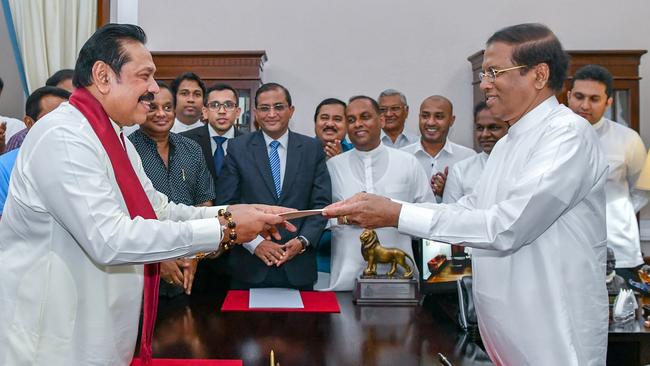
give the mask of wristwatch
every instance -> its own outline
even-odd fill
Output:
[[[301,251],[298,253],[300,254],[304,253],[309,245],[309,242],[307,238],[301,235],[295,238],[301,243],[303,247]]]

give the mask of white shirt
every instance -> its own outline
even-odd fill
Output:
[[[613,250],[615,255],[617,268],[625,268],[634,267],[644,263],[641,254],[639,232],[636,216],[637,212],[648,203],[649,192],[634,188],[643,167],[646,157],[646,149],[639,135],[634,130],[612,121],[603,118],[593,126],[598,135],[609,165],[609,172],[606,186],[607,206],[607,222],[608,244]]]
[[[389,147],[397,148],[398,149],[402,148],[419,141],[419,136],[412,134],[408,132],[404,129],[398,136],[394,144],[390,137],[382,129],[381,134],[381,140],[383,144]]]
[[[474,150],[455,143],[447,139],[442,149],[433,157],[424,150],[420,141],[400,149],[414,155],[420,163],[428,175],[429,179],[439,172],[443,172],[447,166],[450,170],[454,164],[476,154]],[[442,202],[442,197],[435,196],[436,202]]]
[[[5,143],[8,143],[10,138],[15,134],[20,131],[26,128],[26,126],[23,121],[10,117],[0,116],[0,123],[6,122]]]
[[[200,119],[193,123],[189,125],[186,124],[175,118],[174,123],[170,131],[176,133],[180,133],[196,128],[204,126],[204,124]]]
[[[219,208],[195,208],[169,202],[166,196],[154,190],[142,167],[139,155],[129,140],[125,138],[129,159],[160,221],[156,220],[131,219],[117,184],[109,158],[95,133],[80,112],[66,102],[40,120],[30,131],[21,148],[11,177],[9,193],[0,226],[0,341],[0,365],[129,365],[134,351],[138,327],[143,286],[143,263],[153,262],[215,250],[222,236],[218,220],[214,217]],[[117,134],[120,129],[113,123]]]
[[[430,205],[426,208],[407,204],[402,206],[398,227],[401,232],[451,243],[461,242],[473,247],[473,292],[482,340],[493,362],[503,365],[604,365],[607,348],[608,324],[608,300],[605,282],[605,272],[607,236],[605,224],[605,184],[607,177],[607,163],[594,129],[584,120],[550,97],[511,126],[507,135],[498,141],[472,194],[463,197],[455,204]]]
[[[227,138],[222,144],[224,152],[224,157],[227,153],[227,148],[229,139],[235,138],[235,130],[234,125],[229,129],[222,135],[220,135],[216,132],[212,126],[208,124],[208,128],[210,139],[212,155],[214,155],[217,147],[217,143],[215,142],[213,138],[218,136]]]
[[[455,202],[463,196],[470,194],[483,171],[489,155],[485,152],[481,152],[454,164],[449,170],[445,185],[442,202],[445,203],[451,203]]]
[[[276,140],[281,144],[278,147],[278,153],[280,160],[280,174],[281,186],[283,185],[284,179],[284,174],[286,170],[286,161],[287,157],[288,141],[289,131],[287,130],[281,137]],[[258,236],[257,238],[250,242],[242,244],[251,254],[254,254],[256,247],[265,239],[261,236]],[[262,131],[262,134],[264,138],[267,149],[267,153],[270,157],[271,149],[270,143],[275,140]]]
[[[381,145],[368,152],[352,150],[329,159],[327,164],[332,184],[332,202],[344,200],[361,191],[378,194],[405,202],[431,202],[434,196],[428,184],[428,178],[416,159],[410,154]],[[349,291],[354,289],[355,280],[367,264],[361,254],[361,246],[359,238],[363,229],[356,226],[344,225],[336,225],[336,220],[330,220],[332,236],[331,245],[331,270],[329,291]],[[384,228],[376,230],[380,243],[386,247],[395,247],[407,252],[413,259],[413,254],[410,236],[401,234],[394,228]],[[414,272],[414,277],[418,275],[415,263],[406,260]],[[377,273],[386,273],[389,269],[381,265]]]

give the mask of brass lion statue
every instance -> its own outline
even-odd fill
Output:
[[[369,263],[363,272],[363,277],[376,277],[377,273],[376,268],[378,263],[391,263],[391,269],[385,274],[389,277],[394,276],[397,270],[398,263],[405,271],[403,278],[409,279],[413,277],[413,270],[406,262],[407,257],[415,267],[415,261],[405,252],[397,248],[383,247],[379,241],[375,231],[365,229],[360,236],[361,246],[361,252],[364,259]]]

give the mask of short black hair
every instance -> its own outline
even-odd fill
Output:
[[[480,102],[474,106],[473,114],[474,118],[474,121],[476,121],[478,114],[484,110],[488,109],[487,103],[484,101],[482,101]]]
[[[173,104],[174,109],[176,105],[176,99],[175,95],[169,85],[162,81],[156,81],[157,85],[158,85],[159,89],[165,89],[169,91],[172,96]]]
[[[222,91],[227,90],[231,91],[234,95],[235,99],[235,102],[238,107],[239,103],[239,94],[237,90],[233,87],[227,84],[222,83],[218,83],[209,87],[204,95],[204,105],[207,106],[209,94],[214,91]]]
[[[560,42],[553,32],[545,25],[537,23],[525,23],[504,28],[496,32],[489,38],[486,44],[488,45],[499,42],[514,46],[512,60],[515,65],[523,65],[528,66],[520,71],[523,75],[534,66],[545,62],[549,68],[549,87],[556,92],[560,91],[567,76],[569,60],[569,56],[564,50]]]
[[[576,80],[590,80],[594,81],[599,82],[605,85],[605,89],[607,97],[610,98],[613,92],[613,79],[612,75],[605,67],[598,65],[590,64],[583,67],[576,71],[575,75],[571,81],[570,91],[574,86]]]
[[[196,74],[192,72],[185,72],[180,75],[171,82],[170,86],[172,91],[175,99],[181,83],[186,80],[191,80],[196,81],[202,91],[204,98],[206,94],[206,88],[205,84],[201,78]]]
[[[366,100],[370,101],[370,102],[377,114],[381,114],[380,108],[378,103],[375,99],[365,95],[358,95],[350,98],[348,102],[348,105],[352,103],[353,101],[358,100]]]
[[[71,93],[64,89],[52,86],[45,86],[35,90],[31,95],[27,98],[25,106],[26,115],[30,117],[32,120],[36,121],[38,117],[42,110],[41,105],[41,101],[44,97],[49,96],[53,96],[68,100],[70,97]]]
[[[314,116],[314,120],[316,123],[321,107],[322,107],[326,105],[341,105],[344,109],[347,107],[346,103],[336,98],[326,98],[317,105]]]
[[[2,91],[4,87],[4,83],[1,77],[0,80],[0,91]]]
[[[48,78],[45,84],[47,86],[56,86],[63,81],[67,80],[68,79],[72,79],[74,71],[71,69],[61,69]]]
[[[287,102],[289,106],[292,106],[292,101],[291,96],[288,90],[288,89],[281,85],[280,84],[271,82],[272,83],[266,83],[260,86],[257,90],[255,94],[255,106],[257,107],[259,95],[260,95],[265,92],[277,89],[279,89],[283,91],[285,95]]]
[[[138,42],[144,45],[146,42],[146,33],[138,26],[130,24],[117,24],[109,23],[98,29],[86,42],[82,47],[79,53],[76,63],[73,75],[73,87],[80,88],[92,85],[92,67],[98,61],[102,61],[109,65],[114,72],[119,76],[122,66],[130,61],[130,57],[126,53],[123,46],[125,41],[133,41]]]

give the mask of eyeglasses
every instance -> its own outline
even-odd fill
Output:
[[[401,111],[403,107],[399,105],[393,105],[395,106],[385,107],[380,107],[380,113],[384,114],[388,112],[395,113],[397,113]]]
[[[480,81],[482,81],[486,78],[488,78],[490,82],[495,82],[497,77],[501,74],[506,72],[509,71],[518,69],[528,67],[528,65],[520,65],[508,68],[499,70],[492,68],[484,72],[480,72],[478,76]]]
[[[213,111],[218,111],[222,107],[227,111],[229,112],[234,110],[237,106],[237,104],[231,101],[226,101],[222,103],[221,103],[217,101],[214,101],[207,104],[208,109],[212,110]]]
[[[272,109],[276,112],[280,113],[284,111],[289,107],[287,104],[278,103],[271,106],[269,105],[261,105],[256,107],[256,110],[262,113],[269,113]]]

